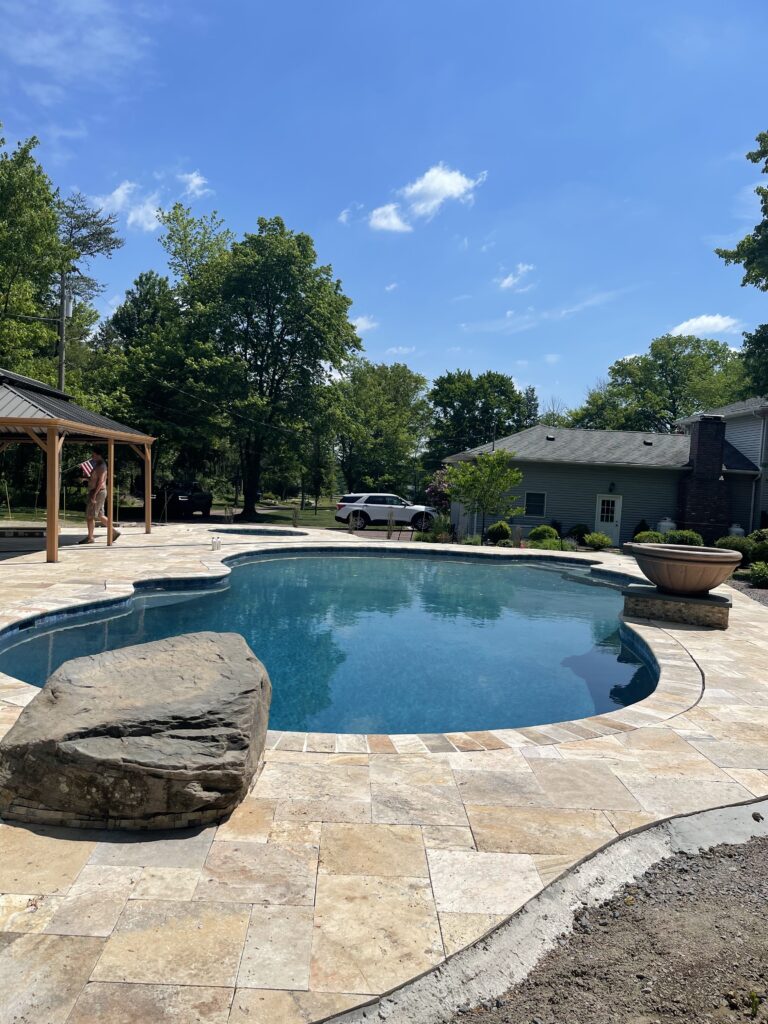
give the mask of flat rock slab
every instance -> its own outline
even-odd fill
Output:
[[[178,828],[213,822],[229,814],[245,795],[263,754],[272,689],[266,670],[239,635],[200,632],[73,660],[61,665],[0,742],[0,816],[8,820],[82,827],[129,828]]]

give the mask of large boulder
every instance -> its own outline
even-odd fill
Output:
[[[210,823],[228,814],[245,795],[263,754],[272,687],[266,670],[239,635],[200,632],[72,660],[58,668],[0,743],[0,817],[9,820],[86,827],[127,828],[171,828]]]

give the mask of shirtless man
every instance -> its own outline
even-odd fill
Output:
[[[101,455],[94,451],[91,457],[93,469],[88,480],[88,487],[86,509],[87,537],[78,543],[83,544],[91,544],[95,543],[94,532],[96,519],[106,528],[108,524],[108,519],[105,514],[105,503],[107,496],[106,480],[107,476],[107,464]],[[120,531],[113,529],[113,541],[120,537]]]

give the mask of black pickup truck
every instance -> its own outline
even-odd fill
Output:
[[[159,520],[185,518],[199,512],[206,518],[210,515],[213,499],[212,494],[202,488],[200,484],[194,483],[171,483],[159,486],[153,494],[153,517]]]

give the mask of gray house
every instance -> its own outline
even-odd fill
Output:
[[[516,496],[526,512],[513,520],[527,532],[534,526],[559,521],[564,532],[579,523],[609,535],[617,545],[631,539],[643,519],[653,529],[662,519],[671,518],[681,528],[697,529],[708,542],[729,532],[732,524],[740,524],[747,533],[768,521],[768,399],[755,399],[694,416],[678,424],[685,433],[669,434],[558,428],[541,425],[448,458],[447,464],[474,459],[477,455],[495,450],[508,450],[524,476]],[[478,533],[484,524],[454,502],[451,520],[461,533]]]

